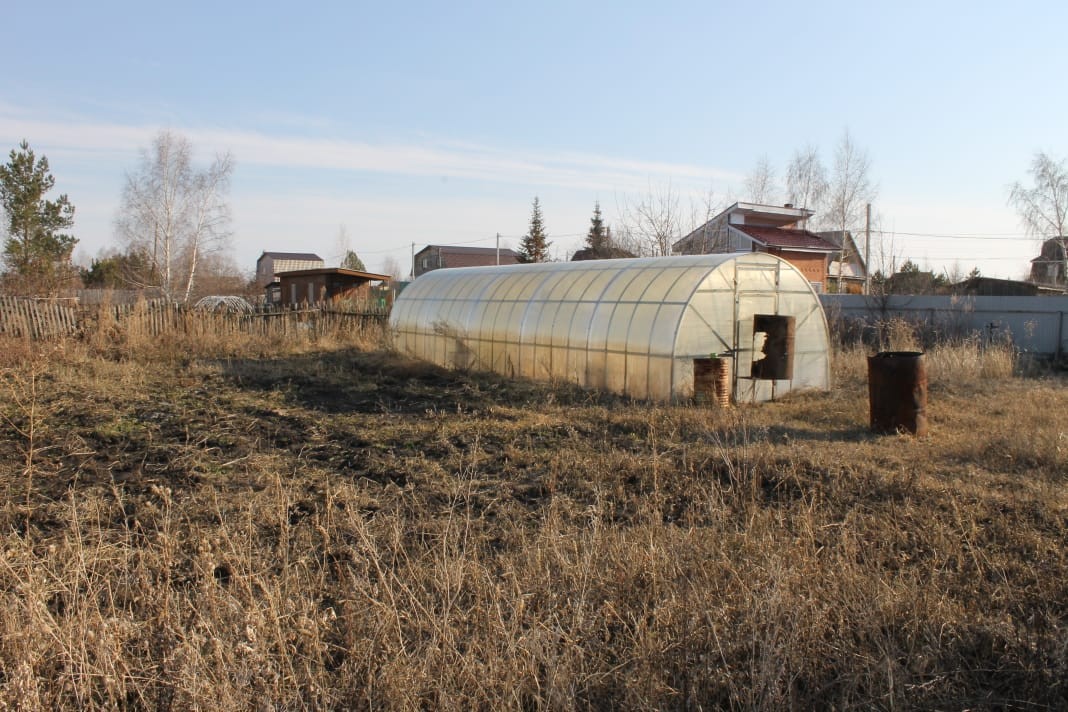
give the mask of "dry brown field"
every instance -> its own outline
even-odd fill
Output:
[[[928,351],[929,436],[869,434],[864,349],[837,351],[834,389],[728,409],[632,402],[559,384],[538,384],[439,369],[392,355],[372,332],[273,343],[234,335],[138,340],[107,332],[82,341],[0,343],[0,709],[290,710],[295,709],[1068,709],[1068,387],[1057,373],[1018,375],[1010,352],[965,342]]]

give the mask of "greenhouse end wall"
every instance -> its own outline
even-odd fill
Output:
[[[643,399],[663,401],[693,397],[693,360],[715,354],[730,355],[733,368],[732,391],[736,402],[763,401],[800,388],[827,388],[830,380],[827,325],[820,302],[801,272],[780,258],[760,253],[729,254],[535,264],[435,270],[412,281],[394,304],[390,322],[397,351],[450,368],[491,371],[511,377],[565,381]],[[749,378],[753,358],[761,353],[762,337],[752,329],[755,314],[792,316],[795,324],[792,378],[773,382]]]

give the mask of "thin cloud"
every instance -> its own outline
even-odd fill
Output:
[[[597,190],[641,190],[652,181],[672,181],[697,184],[738,178],[728,173],[696,165],[620,159],[577,153],[528,153],[460,143],[409,143],[375,144],[359,141],[243,131],[202,129],[175,129],[187,135],[198,148],[232,152],[241,164],[361,172],[426,177],[434,177]],[[0,139],[12,144],[25,137],[44,150],[76,156],[109,156],[126,161],[149,143],[158,129],[154,127],[108,123],[41,120],[7,106],[0,106]]]

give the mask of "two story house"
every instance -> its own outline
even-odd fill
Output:
[[[256,277],[256,283],[262,289],[277,281],[276,276],[282,272],[312,269],[320,269],[326,267],[323,259],[314,253],[297,253],[264,251],[257,260]]]
[[[673,254],[704,254],[748,251],[769,253],[780,257],[798,268],[817,292],[825,291],[829,280],[833,280],[836,276],[830,272],[831,258],[840,252],[841,248],[824,237],[801,227],[814,213],[806,208],[796,208],[789,204],[781,207],[741,202],[737,202],[726,209],[672,245]]]

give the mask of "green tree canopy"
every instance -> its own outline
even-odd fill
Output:
[[[102,256],[92,260],[89,268],[80,270],[83,285],[87,288],[120,289],[131,288],[140,288],[157,281],[152,273],[152,267],[150,259],[142,253],[135,250],[124,253],[115,253]]]
[[[546,233],[538,196],[534,198],[528,233],[521,240],[519,255],[520,261],[531,263],[541,263],[549,260],[548,249],[551,244]]]
[[[597,252],[602,252],[607,250],[610,246],[610,240],[608,231],[603,220],[599,202],[595,202],[595,207],[586,239],[586,246],[591,250]]]
[[[349,249],[346,253],[341,265],[342,268],[357,271],[366,272],[366,268],[363,261],[353,250]]]
[[[575,252],[572,257],[572,261],[625,258],[634,258],[635,254],[617,245],[614,240],[610,228],[604,224],[598,201],[595,206],[586,240],[586,247]]]
[[[11,151],[8,163],[0,167],[0,204],[5,212],[7,233],[3,249],[3,261],[7,271],[5,278],[20,291],[31,291],[39,293],[54,293],[61,281],[73,275],[70,258],[77,239],[72,235],[61,232],[73,226],[74,207],[65,194],[54,201],[46,200],[43,196],[53,188],[56,179],[50,174],[48,160],[43,156],[38,160],[25,139],[19,149]]]

